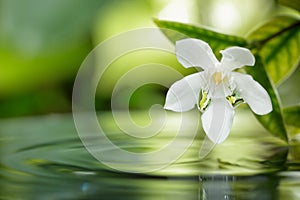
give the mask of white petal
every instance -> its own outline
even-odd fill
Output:
[[[235,112],[231,105],[229,103],[225,98],[221,98],[217,99],[213,99],[211,103],[205,112],[203,113],[202,118],[202,124],[203,128],[207,135],[210,140],[216,144],[222,143],[227,137],[229,134],[233,121],[234,114]]]
[[[223,66],[231,70],[245,66],[253,66],[255,62],[255,58],[251,52],[251,51],[246,48],[238,47],[229,47],[224,50],[220,51],[223,56],[221,61],[222,65]]]
[[[271,100],[266,90],[257,82],[252,78],[252,76],[235,72],[233,72],[232,75],[236,84],[236,87],[238,91],[240,96],[247,102],[250,107],[256,114],[263,115],[268,113],[272,111],[272,105]]]
[[[197,103],[198,105],[199,99],[199,94],[201,89],[205,83],[205,79],[202,78],[204,72],[200,72],[187,76],[180,80],[174,83],[170,88],[167,94],[166,98],[166,102],[164,108],[170,110],[176,111],[177,112],[181,112],[190,110],[194,108]]]
[[[186,39],[180,40],[176,42],[176,55],[178,60],[183,66],[187,68],[190,67],[200,67],[203,69],[207,69],[215,66],[218,62],[212,50],[209,45],[205,42],[201,40],[188,38]]]
[[[225,83],[218,84],[210,83],[209,92],[209,96],[212,98],[226,98],[228,96],[232,93],[228,85],[229,84],[223,84]]]

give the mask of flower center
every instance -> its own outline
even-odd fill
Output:
[[[222,72],[215,72],[212,76],[212,77],[214,81],[217,85],[221,83],[223,80],[222,76]]]

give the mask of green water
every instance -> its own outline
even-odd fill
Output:
[[[113,149],[107,149],[100,145],[97,150],[106,155],[113,155],[109,161],[119,168],[113,169],[94,158],[85,148],[78,135],[71,115],[53,115],[37,117],[1,120],[0,125],[0,156],[1,160],[0,171],[0,199],[157,199],[300,199],[300,145],[296,142],[288,146],[267,133],[255,120],[252,116],[241,112],[236,118],[230,137],[222,144],[214,147],[212,151],[203,159],[199,159],[199,150],[203,142],[203,132],[200,128],[190,147],[174,162],[158,170],[142,173],[132,173],[140,167],[135,162],[117,156]],[[192,126],[188,126],[184,129],[185,134],[176,137],[176,126],[167,123],[167,128],[162,130],[159,134],[147,139],[137,139],[124,134],[113,121],[111,115],[104,113],[98,118],[109,139],[115,144],[128,152],[143,153],[162,148],[172,138],[179,137],[178,148],[189,139]],[[132,117],[139,123],[143,124],[148,118],[136,112]],[[162,164],[141,159],[138,164],[148,163],[154,166]],[[193,124],[193,116],[193,112],[190,117]],[[160,156],[168,156],[167,153]]]

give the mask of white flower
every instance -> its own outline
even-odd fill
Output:
[[[263,115],[272,111],[272,106],[270,98],[265,89],[249,75],[244,74],[232,71],[245,65],[253,66],[255,62],[255,58],[248,49],[239,47],[230,47],[221,51],[222,57],[220,62],[217,60],[210,47],[206,42],[196,39],[182,39],[176,42],[176,55],[179,62],[185,67],[195,67],[203,69],[203,71],[189,75],[174,83],[170,88],[166,97],[165,109],[181,112],[191,110],[197,105],[198,109],[203,112],[201,119],[203,128],[210,140],[216,144],[221,143],[226,139],[230,131],[233,121],[234,113],[234,109],[239,102],[246,102],[249,106],[256,114]]]

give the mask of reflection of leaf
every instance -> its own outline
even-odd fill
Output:
[[[284,121],[282,116],[282,112],[280,103],[276,88],[269,79],[267,75],[266,71],[260,57],[256,54],[256,62],[254,67],[249,67],[245,68],[248,73],[253,76],[255,80],[259,82],[268,92],[271,98],[273,108],[272,112],[266,115],[255,115],[265,128],[269,130],[272,134],[286,141],[287,141],[287,133],[285,128]]]
[[[267,71],[272,80],[276,83],[280,83],[286,77],[298,66],[300,51],[300,21],[291,17],[284,16],[286,17],[281,16],[265,24],[250,34],[249,38],[253,44],[253,48],[257,48],[262,59],[265,65]]]
[[[299,11],[300,11],[300,1],[298,0],[277,0],[278,3],[285,6],[289,7],[293,9],[295,9]]]
[[[284,113],[285,121],[288,126],[290,134],[293,135],[297,133],[300,133],[300,107],[299,105],[297,106],[288,107],[284,109]]]
[[[166,21],[155,19],[154,20],[158,27],[162,28],[162,32],[173,42],[184,38],[183,34],[187,37],[200,39],[205,41],[209,43],[214,52],[217,56],[220,56],[219,51],[225,49],[226,47],[233,46],[247,46],[247,43],[245,39],[239,37],[223,34],[195,26],[181,23],[179,22]],[[176,34],[176,32],[168,30],[169,29],[174,30],[179,32],[181,34]]]
[[[240,46],[249,47],[248,43],[245,39],[233,36],[223,34],[215,32],[198,27],[180,23],[176,22],[165,21],[155,20],[155,23],[161,28],[167,28],[162,30],[163,32],[171,41],[175,42],[177,40],[182,39],[182,37],[177,37],[181,34],[176,35],[173,31],[169,31],[165,29],[169,29],[174,30],[186,35],[188,37],[197,38],[208,42],[215,54],[229,46]],[[273,135],[287,141],[287,135],[285,127],[283,120],[281,108],[279,99],[276,88],[269,79],[265,69],[263,63],[258,55],[256,57],[256,63],[254,67],[247,67],[246,69],[248,73],[252,75],[254,79],[261,83],[263,87],[267,90],[272,100],[273,107],[273,111],[268,115],[260,116],[256,115],[257,119],[261,122],[264,127],[270,131]]]

